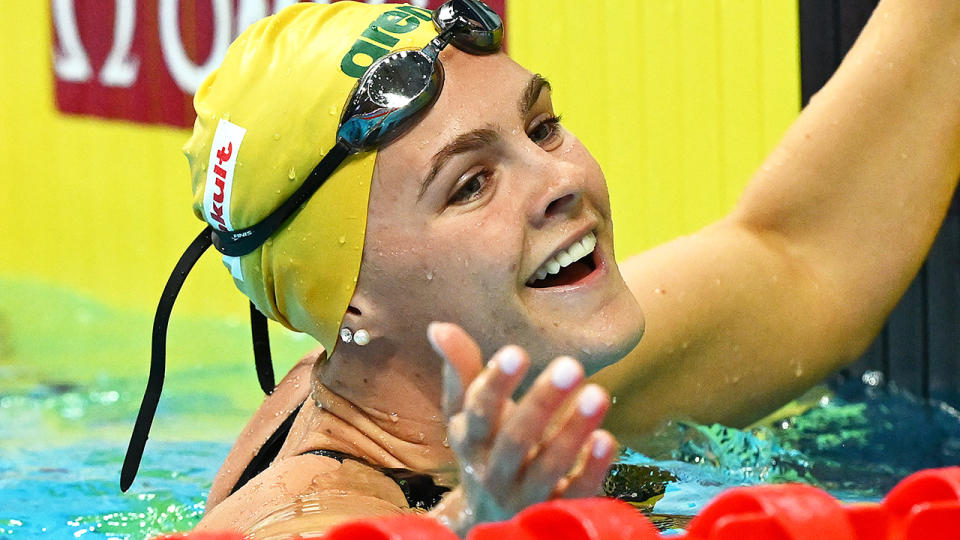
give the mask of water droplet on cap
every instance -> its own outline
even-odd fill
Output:
[[[296,172],[294,167],[291,167],[291,168],[288,174],[288,179],[293,180],[296,178]]]
[[[273,138],[275,140],[280,140],[281,137],[279,133],[274,133]]]

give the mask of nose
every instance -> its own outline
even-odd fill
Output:
[[[531,223],[536,227],[540,227],[556,219],[571,218],[577,216],[582,210],[584,196],[582,183],[576,180],[575,176],[571,175],[569,170],[567,174],[561,175],[554,182],[549,182],[547,188],[543,190],[531,209]]]
[[[568,213],[572,213],[577,210],[581,201],[581,194],[578,192],[570,192],[562,195],[549,202],[544,212],[544,217],[549,218],[555,215]]]

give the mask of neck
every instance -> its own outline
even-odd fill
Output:
[[[419,351],[404,346],[404,352],[381,339],[364,347],[342,344],[330,359],[315,366],[313,374],[313,397],[317,407],[315,429],[333,420],[351,428],[337,430],[353,448],[367,449],[379,455],[367,456],[387,466],[401,466],[416,470],[439,470],[449,468],[454,458],[446,443],[446,423],[441,408],[441,360],[428,348]]]

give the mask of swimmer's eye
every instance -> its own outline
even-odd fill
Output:
[[[528,137],[535,143],[544,147],[549,147],[558,143],[561,132],[561,116],[558,115],[549,117],[536,124],[528,132]]]
[[[465,177],[448,202],[451,205],[462,205],[479,199],[487,189],[491,182],[491,173],[485,169],[473,174]]]

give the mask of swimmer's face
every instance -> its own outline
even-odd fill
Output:
[[[379,152],[371,192],[366,241],[357,291],[378,311],[379,333],[402,350],[417,350],[425,343],[426,325],[433,320],[457,322],[477,339],[486,355],[511,342],[529,350],[534,366],[542,366],[555,356],[565,354],[579,358],[591,372],[620,359],[637,344],[643,331],[643,317],[614,260],[609,199],[604,177],[596,161],[577,139],[556,121],[549,85],[504,55],[473,56],[449,47],[442,54],[446,83],[436,103],[414,128]],[[581,249],[571,249],[573,257],[583,257],[547,281],[537,281],[537,274],[551,259],[570,262],[557,254],[593,233],[597,240],[593,253],[584,256]]]

